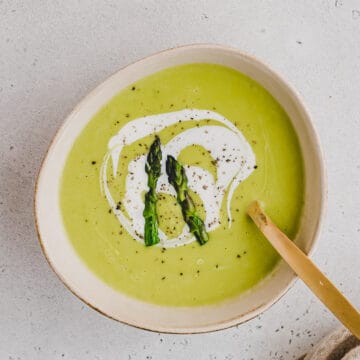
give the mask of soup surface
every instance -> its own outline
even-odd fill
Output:
[[[167,69],[140,80],[120,92],[94,116],[76,140],[69,154],[64,168],[60,191],[60,203],[64,224],[70,240],[81,259],[104,282],[121,292],[144,301],[172,306],[193,306],[218,302],[241,293],[253,287],[273,269],[280,258],[246,215],[246,209],[253,200],[259,199],[265,204],[267,212],[288,236],[295,237],[302,209],[304,190],[303,164],[298,140],[287,115],[274,98],[256,82],[235,70],[214,64],[189,64]],[[162,172],[157,185],[158,200],[157,207],[161,241],[160,245],[146,247],[143,242],[144,226],[143,212],[144,195],[147,190],[146,157],[156,132],[162,143]],[[209,235],[209,241],[201,246],[192,235],[185,223],[173,188],[169,185],[165,169],[166,154],[173,155],[184,166],[189,182],[189,191]]]

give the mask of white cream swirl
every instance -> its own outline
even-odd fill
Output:
[[[206,213],[205,225],[208,232],[220,226],[220,211],[225,194],[227,194],[227,201],[226,205],[230,228],[232,222],[230,206],[233,193],[239,183],[248,177],[254,169],[255,163],[255,156],[249,144],[239,130],[228,120],[217,112],[207,110],[185,109],[180,111],[147,116],[133,120],[125,125],[108,143],[109,150],[105,156],[101,168],[100,181],[101,189],[105,195],[110,206],[119,221],[132,237],[138,241],[143,242],[144,226],[143,210],[144,206],[142,195],[147,189],[147,175],[144,170],[146,161],[146,155],[141,156],[129,162],[125,193],[123,203],[129,218],[118,208],[109,188],[107,178],[107,170],[111,159],[114,178],[116,178],[119,158],[123,147],[152,134],[159,132],[167,127],[182,121],[198,121],[209,119],[218,121],[220,125],[206,125],[185,130],[176,136],[166,144],[162,145],[163,159],[169,154],[177,157],[183,149],[194,144],[203,146],[215,160],[217,171],[217,179],[214,178],[210,172],[198,166],[185,166],[189,187],[202,199]],[[189,244],[196,239],[189,231],[188,227],[184,226],[182,233],[175,238],[170,239],[159,229],[160,245],[166,248]],[[162,174],[158,180],[157,192],[176,196],[174,189],[168,184],[165,168],[165,160],[162,162]]]

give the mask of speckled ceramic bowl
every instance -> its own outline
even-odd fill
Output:
[[[306,109],[296,93],[283,79],[258,60],[237,50],[215,45],[191,45],[164,51],[141,60],[115,73],[86,97],[67,118],[52,143],[43,163],[36,187],[35,208],[37,226],[41,245],[49,264],[68,288],[87,304],[109,317],[139,327],[162,332],[181,333],[197,333],[222,329],[247,321],[271,306],[290,288],[296,277],[291,269],[282,260],[272,273],[255,287],[246,293],[218,304],[198,307],[167,307],[146,303],[129,297],[112,289],[94,275],[79,258],[67,237],[62,221],[59,205],[59,184],[63,167],[69,152],[76,138],[95,113],[117,93],[125,87],[141,78],[168,67],[187,63],[200,62],[215,63],[233,68],[247,75],[258,82],[271,93],[284,108],[289,115],[300,140],[305,166],[305,178],[306,188],[304,209],[298,233],[295,241],[307,254],[313,249],[322,219],[325,199],[325,179],[322,156],[317,137]]]

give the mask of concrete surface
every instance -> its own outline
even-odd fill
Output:
[[[195,42],[212,42],[235,46],[262,59],[283,75],[302,95],[318,129],[327,161],[329,184],[328,215],[314,260],[356,305],[360,306],[360,83],[360,4],[359,0],[217,1],[101,1],[97,0],[49,1],[34,0],[30,1],[0,0],[0,330],[0,359],[133,359],[194,359],[198,360],[265,359],[294,359],[309,349],[324,335],[339,324],[300,282],[279,302],[264,314],[244,325],[215,333],[190,336],[165,335],[143,331],[117,323],[100,315],[85,305],[68,291],[49,268],[39,247],[34,226],[33,209],[33,188],[39,166],[50,141],[66,115],[85,94],[114,71],[135,60],[168,47]]]

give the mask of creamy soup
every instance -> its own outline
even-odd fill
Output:
[[[103,281],[120,292],[144,301],[172,306],[193,306],[219,302],[252,288],[272,270],[280,258],[246,215],[246,209],[253,200],[259,199],[265,204],[267,212],[288,236],[295,237],[300,218],[304,192],[304,178],[301,152],[295,132],[287,115],[279,104],[264,88],[248,77],[230,68],[212,64],[189,64],[166,69],[138,81],[120,92],[94,116],[76,140],[69,154],[64,168],[60,191],[60,202],[64,224],[70,240],[81,259]],[[147,156],[156,134],[160,138],[162,155],[161,174],[156,184],[159,245],[149,246],[144,245],[144,197],[148,189],[145,167]],[[201,246],[184,220],[181,207],[176,199],[176,192],[169,182],[165,167],[166,155],[170,155],[183,165],[188,179],[188,189],[198,214],[203,221],[209,240]]]

